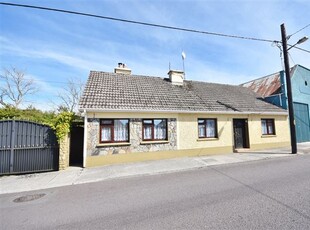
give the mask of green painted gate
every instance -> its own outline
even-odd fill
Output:
[[[299,103],[294,102],[294,111],[296,126],[296,133],[297,143],[310,141],[310,123],[309,112],[309,108],[307,104]]]

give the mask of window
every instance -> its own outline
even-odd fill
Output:
[[[143,140],[149,141],[158,140],[167,140],[167,119],[144,119],[143,122]]]
[[[217,119],[198,119],[198,137],[201,138],[216,138],[218,137],[217,128]]]
[[[101,119],[100,122],[100,143],[105,143],[124,142],[128,142],[129,140],[129,120],[127,119]]]
[[[275,135],[275,130],[274,119],[261,119],[261,125],[262,131],[262,135]]]

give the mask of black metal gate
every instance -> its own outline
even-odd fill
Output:
[[[49,126],[27,121],[5,120],[0,122],[0,175],[7,174],[27,173],[34,172],[49,171],[58,170],[59,160],[59,148],[55,133]]]

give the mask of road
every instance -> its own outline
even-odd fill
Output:
[[[0,199],[1,229],[310,229],[310,155],[297,155],[292,157],[278,158],[252,162],[215,166],[182,172],[117,179],[101,182],[70,186],[25,193],[1,195]],[[36,194],[44,194],[31,201],[19,202],[12,201],[17,198]]]

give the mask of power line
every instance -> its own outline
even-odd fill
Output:
[[[161,28],[186,32],[205,34],[209,35],[225,37],[233,38],[238,39],[250,40],[257,41],[273,43],[275,40],[256,38],[254,37],[249,37],[219,33],[212,32],[186,28],[176,27],[165,25],[156,24],[143,22],[141,21],[137,21],[119,18],[105,16],[93,14],[85,13],[74,11],[65,10],[61,9],[44,7],[31,5],[18,4],[12,3],[0,2],[1,5],[29,8],[42,10],[58,12],[77,15],[84,16],[92,17],[109,20],[127,23],[136,24],[146,26],[156,27]]]
[[[288,36],[288,39],[299,32],[305,29],[310,26],[310,24],[309,24],[305,26],[294,33]]]
[[[305,52],[310,53],[310,51],[296,46],[294,45],[287,44],[289,47],[290,45],[290,48],[294,47],[294,48]],[[278,43],[276,42],[275,42],[276,44]]]
[[[295,48],[302,51],[309,53],[310,53],[310,51],[305,49],[301,48],[295,46],[294,48]]]
[[[310,51],[296,46],[294,45],[286,44],[291,47],[289,48],[293,48],[292,47],[299,50],[309,53],[310,53]],[[275,41],[273,44],[277,46],[278,47],[279,47],[279,43],[283,44],[282,43],[282,42]],[[280,49],[281,51],[281,46]]]

